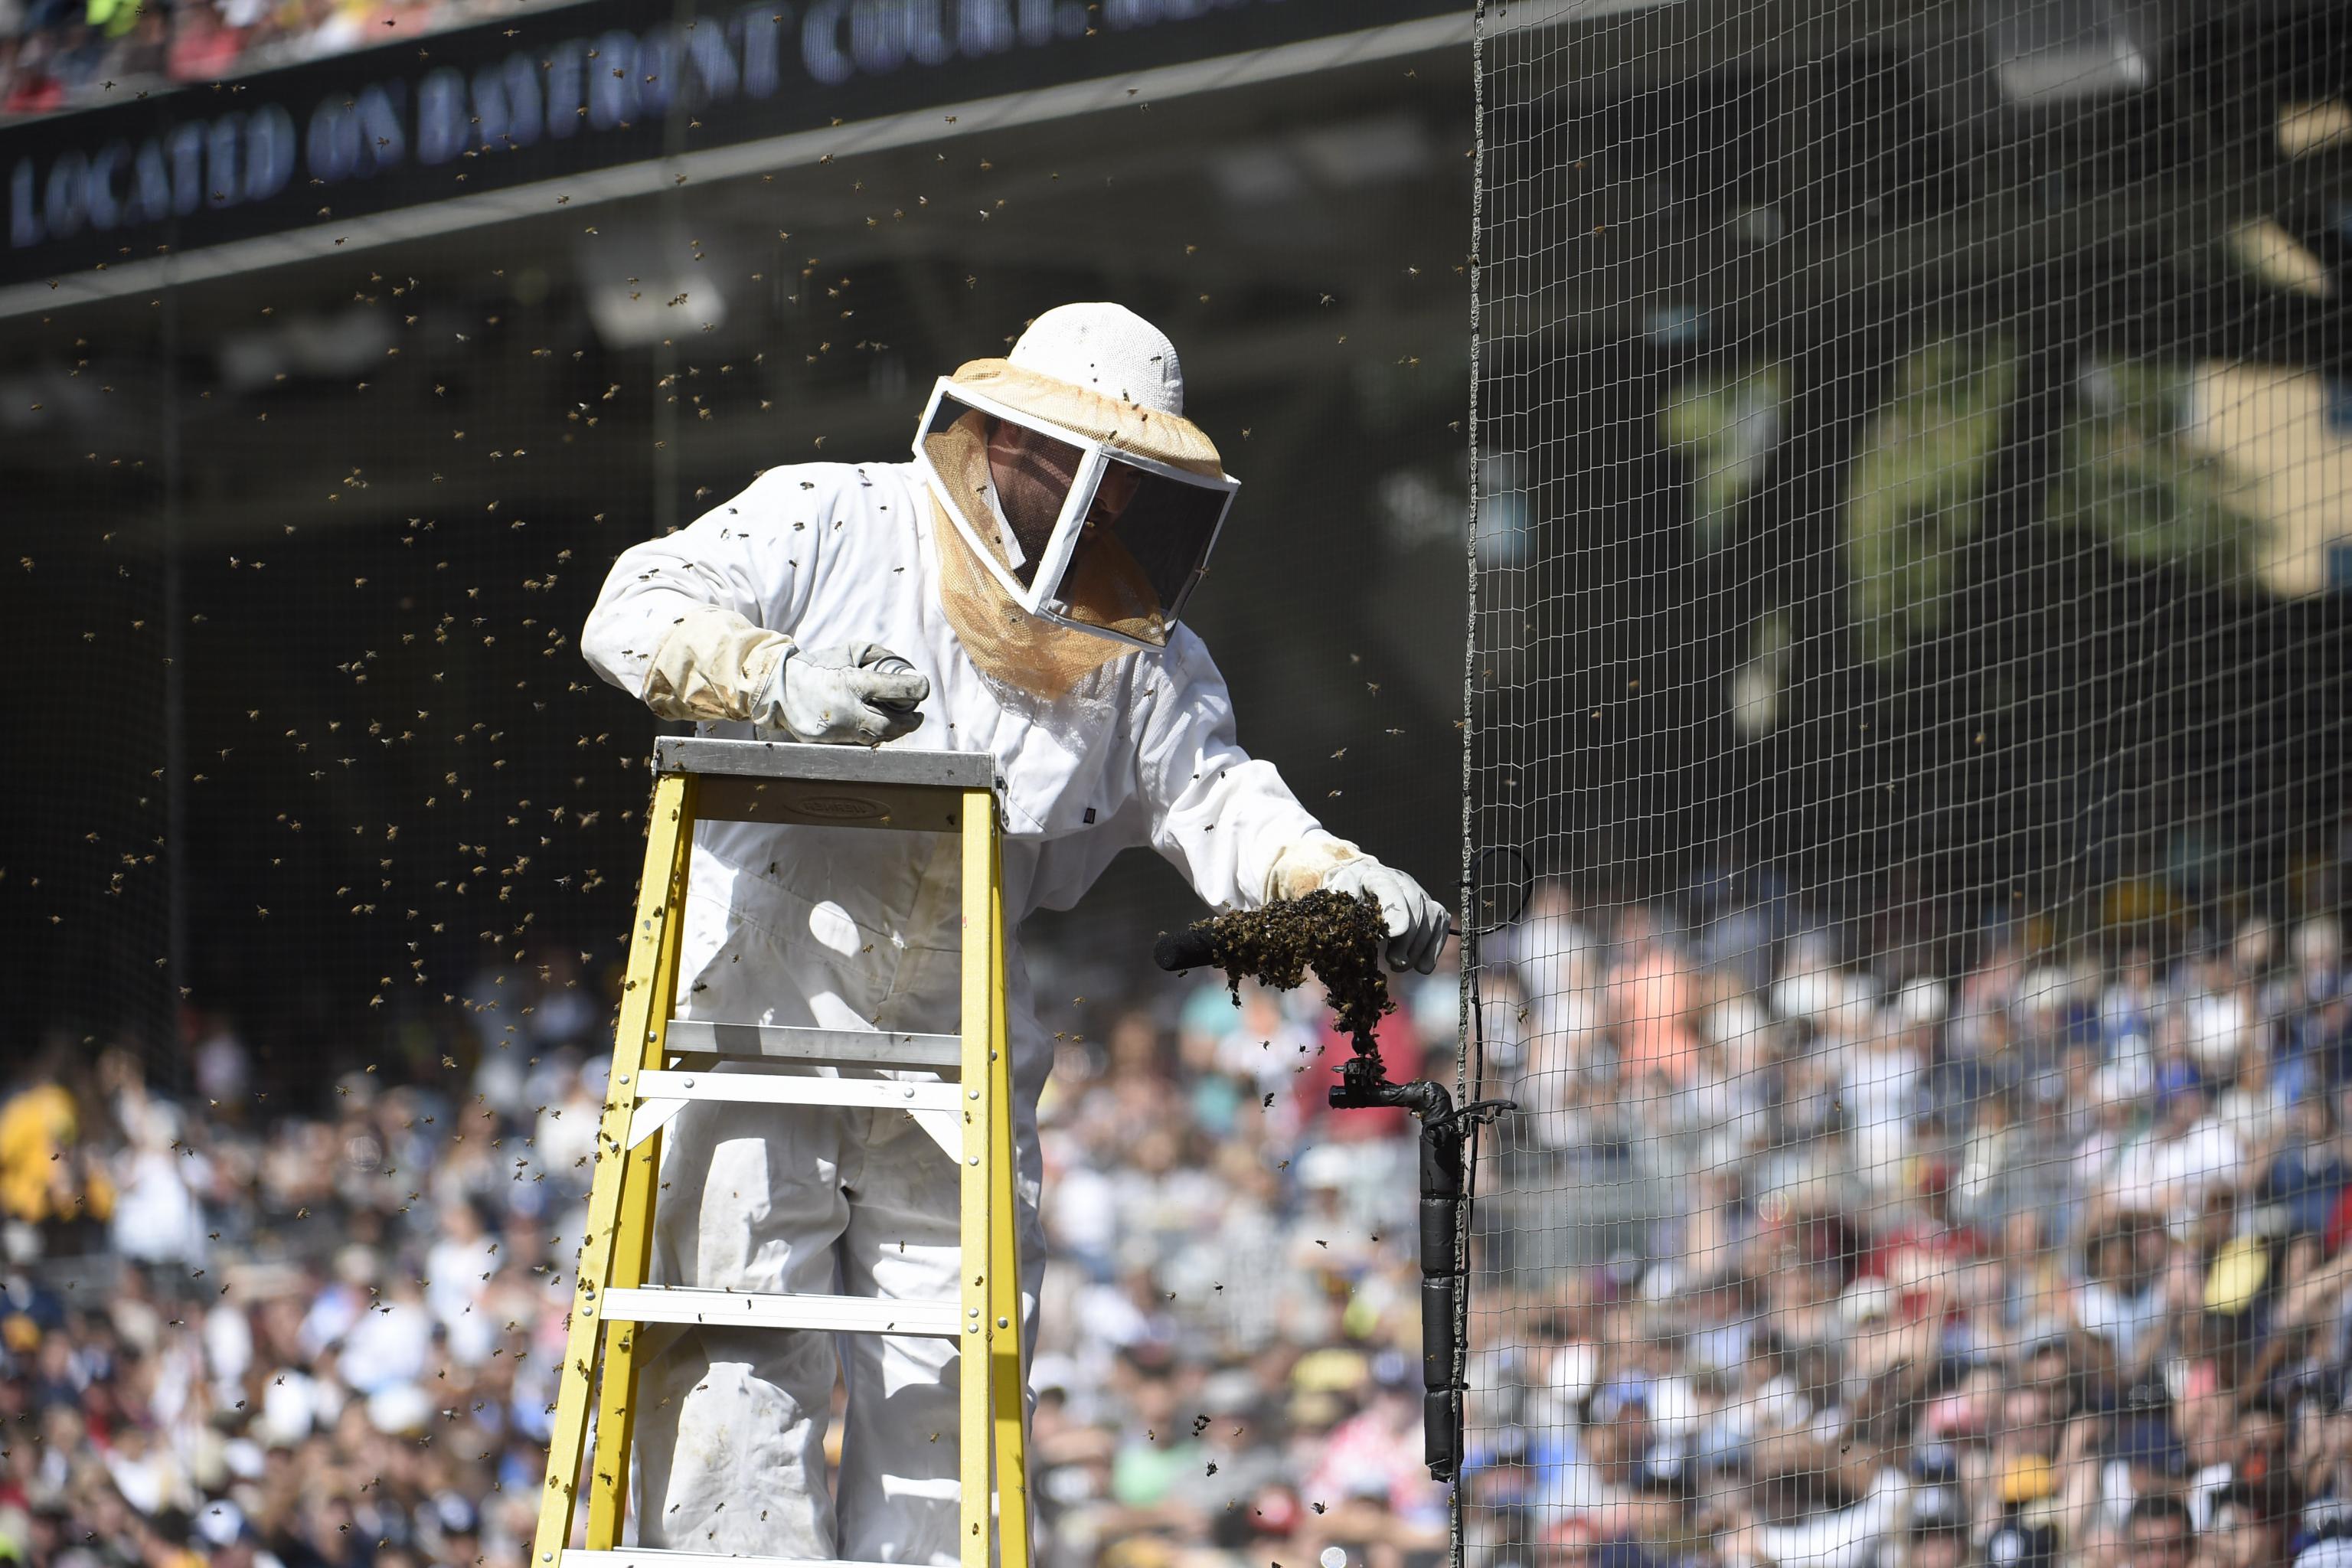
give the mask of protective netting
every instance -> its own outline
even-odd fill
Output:
[[[1974,5],[1543,3],[1481,7],[1471,846],[1524,852],[1537,875],[1528,918],[1484,944],[1481,1092],[1522,1105],[1481,1143],[1471,1321],[1466,1560],[1483,1565],[2324,1564],[2352,1550],[2347,1097],[2346,551],[2352,518],[2344,330],[2352,27],[2332,6],[2002,0]]]

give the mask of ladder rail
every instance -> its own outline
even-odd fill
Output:
[[[963,1325],[959,1369],[960,1558],[963,1568],[989,1568],[990,1445],[982,1438],[990,1429],[991,1405],[988,1358],[982,1352],[983,1320],[992,1306],[987,1168],[996,1074],[991,1071],[994,1032],[992,1014],[1002,932],[989,895],[995,868],[992,804],[982,810],[977,793],[966,795],[961,846],[961,987],[962,1082],[967,1088],[960,1206]]]
[[[626,1167],[603,1165],[607,1152],[624,1148],[635,1100],[625,1049],[617,1049],[596,1137],[596,1172],[592,1177],[588,1220],[577,1265],[572,1310],[567,1331],[532,1563],[545,1568],[569,1545],[588,1422],[589,1382],[604,1326],[587,1308],[614,1269],[625,1182],[615,1179]],[[694,778],[673,773],[656,780],[648,817],[646,859],[618,1015],[616,1040],[656,1043],[670,1009],[675,983],[663,986],[663,964],[676,962],[668,939],[690,849]]]
[[[1014,1195],[1016,1145],[1012,1092],[1001,837],[988,835],[987,923],[990,972],[990,1067],[986,1099],[991,1108],[990,1149],[982,1163],[987,1182],[989,1307],[982,1334],[987,1345],[996,1467],[998,1555],[1002,1568],[1029,1568],[1031,1547],[1025,1443],[1024,1331]],[[976,1448],[984,1446],[976,1429],[964,1439]],[[986,1568],[984,1531],[982,1561],[966,1568]]]
[[[604,1356],[597,1425],[589,1457],[590,1542],[617,1542],[625,1509],[628,1481],[626,1456],[633,1451],[639,1326],[608,1318],[603,1328]],[[655,1198],[661,1154],[658,1130],[641,1141],[635,1135],[634,1110],[628,1148],[599,1151],[615,1162],[620,1188],[612,1274],[605,1291],[641,1284],[650,1271]],[[665,1061],[671,997],[676,993],[684,921],[674,917],[687,893],[694,799],[685,805],[686,824],[671,865],[667,918],[653,984],[652,1005],[664,1023],[648,1032],[634,1074],[625,1074],[621,1087],[629,1089],[641,1110],[647,1069]],[[597,1452],[609,1434],[611,1452],[600,1465]]]

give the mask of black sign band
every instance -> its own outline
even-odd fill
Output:
[[[132,102],[42,119],[0,132],[6,243],[0,250],[0,285],[180,251],[660,157],[677,116],[698,120],[684,145],[697,151],[866,118],[1137,71],[1468,9],[1464,0],[751,0],[702,10],[684,0],[669,18],[647,25],[642,2],[591,1]]]

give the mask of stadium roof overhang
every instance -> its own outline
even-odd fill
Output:
[[[602,207],[864,154],[1010,132],[1097,112],[1345,70],[1469,43],[1470,12],[1461,0],[906,0],[851,7],[842,0],[749,0],[695,21],[691,4],[650,26],[632,0],[585,0],[503,16],[496,22],[217,83],[0,128],[0,184],[8,244],[0,247],[0,319],[510,226],[555,214],[581,227]],[[1139,129],[1131,150],[1148,157],[1151,133]]]
[[[725,384],[780,411],[822,407],[829,450],[897,450],[913,384],[988,352],[1046,296],[1121,298],[1146,309],[1185,345],[1187,367],[1202,384],[1244,395],[1255,386],[1308,419],[1330,388],[1354,385],[1375,363],[1456,401],[1465,396],[1471,106],[1468,11],[1427,0],[1364,5],[1283,0],[1281,5],[1193,5],[1204,22],[1276,16],[1388,21],[1272,40],[1247,29],[1199,34],[1199,59],[1169,48],[1150,66],[800,129],[269,233],[0,288],[26,329],[43,320],[84,331],[110,370],[82,375],[46,348],[0,376],[0,453],[24,474],[59,470],[89,449],[158,458],[152,422],[94,391],[176,351],[206,401],[189,401],[182,450],[206,476],[190,483],[180,522],[189,538],[273,534],[319,510],[285,467],[331,452],[336,471],[365,471],[371,491],[340,512],[417,512],[446,499],[419,445],[443,384],[497,384],[501,409],[561,416],[579,395],[576,349],[654,353],[657,380],[736,369]],[[757,417],[688,423],[695,471],[754,470],[777,459],[777,426]],[[596,505],[609,473],[559,462],[532,480],[544,505]],[[824,287],[856,278],[856,297],[834,301],[802,275],[821,262]],[[236,461],[260,429],[279,461]],[[357,383],[381,416],[357,420],[344,397]],[[1261,416],[1260,442],[1279,437],[1279,416]]]

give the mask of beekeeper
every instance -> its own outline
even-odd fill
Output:
[[[622,553],[584,626],[582,650],[603,678],[706,735],[990,752],[1004,788],[1003,892],[1009,921],[1076,901],[1120,849],[1148,844],[1179,868],[1207,903],[1241,909],[1323,888],[1371,894],[1385,913],[1391,966],[1432,969],[1447,915],[1413,880],[1324,830],[1269,765],[1241,750],[1227,687],[1200,640],[1179,622],[1236,491],[1206,433],[1183,416],[1183,374],[1170,340],[1123,306],[1083,302],[1037,317],[1005,358],[973,361],[936,384],[908,462],[780,466],[686,528]],[[652,1353],[637,1395],[635,1545],[896,1563],[958,1561],[955,1342],[860,1334],[841,1340],[847,1399],[836,1519],[822,1458],[837,1351],[825,1333],[704,1328],[681,1330]],[[960,840],[952,835],[713,822],[698,825],[682,936],[678,1016],[756,1024],[953,1033],[960,1016]],[[652,1280],[709,1289],[957,1299],[957,1168],[903,1111],[695,1102],[667,1131]],[[1035,1106],[1052,1057],[1015,945],[1008,956],[1024,1285],[1032,1344],[1042,1250]]]

